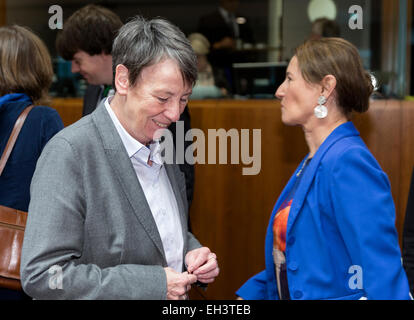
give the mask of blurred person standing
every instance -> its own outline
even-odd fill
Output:
[[[192,93],[191,98],[194,99],[217,98],[225,97],[229,95],[229,90],[228,83],[222,70],[212,67],[207,56],[210,50],[210,44],[207,38],[199,33],[191,33],[188,37],[192,47],[197,56],[197,65],[198,73],[197,80]]]
[[[29,112],[6,164],[0,176],[0,205],[27,212],[30,199],[30,185],[37,161],[43,149],[49,140],[59,131],[63,128],[63,123],[58,113],[53,108],[37,105],[48,103],[48,92],[53,76],[53,69],[50,55],[45,45],[40,38],[26,27],[14,25],[10,26],[0,27],[0,155],[3,153],[17,119],[24,110],[32,104],[36,106]],[[6,289],[0,289],[0,299],[23,299],[27,297],[22,291],[14,291]]]
[[[63,30],[59,32],[56,41],[56,45],[57,51],[64,59],[72,62],[71,73],[80,73],[88,84],[84,98],[83,115],[90,114],[97,106],[102,99],[107,96],[112,88],[113,77],[112,64],[112,43],[119,29],[123,24],[119,16],[107,8],[96,5],[88,5],[76,11],[71,15],[65,23]]]
[[[210,52],[208,56],[209,60],[213,66],[223,69],[226,75],[227,80],[232,87],[232,63],[239,62],[237,59],[236,49],[242,49],[242,43],[253,43],[253,35],[248,21],[244,19],[243,23],[238,23],[237,19],[237,12],[240,4],[240,0],[219,0],[219,6],[214,11],[201,17],[199,21],[197,32],[203,34],[209,41],[211,45]]]

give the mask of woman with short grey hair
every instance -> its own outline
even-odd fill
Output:
[[[120,30],[114,42],[112,51],[113,67],[114,75],[116,66],[120,64],[124,65],[129,71],[129,80],[131,85],[135,85],[136,81],[139,76],[142,69],[146,67],[157,63],[166,58],[169,58],[177,62],[184,80],[193,86],[197,78],[197,58],[193,50],[189,41],[181,30],[176,26],[164,19],[158,18],[151,20],[147,20],[141,16],[136,16],[126,24]]]
[[[32,297],[40,299],[186,299],[194,282],[212,283],[219,272],[216,255],[201,244],[187,229],[188,209],[184,176],[176,164],[163,163],[157,135],[178,119],[186,105],[196,78],[196,60],[188,41],[180,30],[166,20],[156,19],[148,21],[141,17],[136,17],[121,28],[113,46],[113,62],[115,95],[104,99],[95,111],[61,132],[47,145],[38,162],[31,189],[32,193],[22,255],[21,273],[23,289]]]

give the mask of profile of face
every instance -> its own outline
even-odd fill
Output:
[[[71,73],[80,73],[86,81],[90,84],[94,85],[111,84],[112,82],[112,59],[111,55],[107,55],[102,53],[97,55],[91,55],[81,50],[75,53],[73,57],[71,69]]]
[[[167,58],[155,64],[144,68],[141,72],[134,86],[129,86],[128,73],[128,69],[122,65],[118,65],[116,69],[115,82],[117,92],[123,100],[122,106],[114,110],[123,126],[127,130],[130,135],[143,144],[146,144],[159,138],[162,133],[162,129],[167,128],[170,124],[179,120],[180,115],[184,110],[192,91],[192,85],[184,81],[178,65],[174,60]]]
[[[322,86],[318,84],[313,84],[306,81],[303,77],[299,66],[297,57],[294,55],[289,64],[286,73],[286,77],[283,83],[280,85],[275,94],[276,97],[281,100],[281,108],[282,122],[287,125],[299,125],[304,126],[310,121],[315,118],[314,113],[314,109],[318,103],[318,99],[322,92]]]

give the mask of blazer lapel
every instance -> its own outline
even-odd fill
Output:
[[[138,220],[141,224],[158,249],[166,265],[166,259],[161,239],[154,219],[143,191],[121,139],[104,105],[103,100],[98,107],[91,115],[96,125],[97,130],[102,140],[104,149],[112,168],[116,173],[123,192],[128,200]]]
[[[304,203],[307,194],[315,176],[320,163],[322,159],[331,146],[335,144],[339,140],[351,136],[359,135],[359,133],[354,126],[352,122],[348,122],[341,125],[334,130],[326,139],[319,148],[310,162],[309,161],[308,167],[306,170],[306,174],[303,175],[302,180],[295,194],[289,214],[287,226],[287,235],[288,235]],[[300,169],[303,163],[303,160],[301,164],[295,172],[294,176],[294,180],[296,180],[296,174]]]

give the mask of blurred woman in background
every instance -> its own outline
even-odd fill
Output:
[[[32,104],[36,105],[29,113],[18,137],[15,145],[0,177],[0,205],[27,212],[30,199],[30,185],[37,161],[45,145],[53,135],[63,128],[63,123],[58,113],[52,108],[37,105],[48,101],[48,90],[52,82],[53,74],[53,69],[50,55],[45,45],[39,37],[25,27],[15,25],[0,27],[0,156],[5,149],[7,142],[17,119],[24,109]],[[23,299],[27,296],[22,292],[0,288],[0,299]]]
[[[206,37],[200,33],[191,33],[188,37],[192,47],[197,56],[197,67],[198,73],[197,80],[192,92],[191,99],[221,98],[229,96],[230,87],[223,71],[212,66],[208,60],[208,54],[210,51],[210,43]]]

